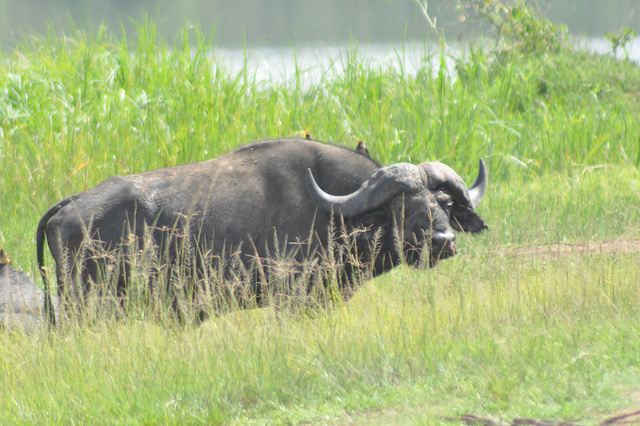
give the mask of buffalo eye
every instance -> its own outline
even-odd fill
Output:
[[[445,191],[441,189],[436,193],[436,199],[441,208],[445,210],[449,215],[453,206],[453,201],[451,196]]]

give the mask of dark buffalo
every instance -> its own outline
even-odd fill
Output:
[[[487,228],[475,211],[482,198],[487,184],[487,172],[481,159],[477,180],[470,189],[452,169],[438,162],[427,162],[417,165],[401,163],[383,167],[359,152],[306,139],[259,141],[246,145],[224,156],[200,163],[177,166],[134,175],[113,177],[88,190],[61,201],[44,214],[37,228],[38,263],[46,283],[43,255],[45,235],[55,262],[59,293],[70,280],[78,280],[88,287],[101,280],[101,272],[113,267],[113,258],[124,259],[118,273],[118,290],[126,290],[128,273],[126,260],[131,254],[131,241],[139,242],[138,250],[151,240],[160,252],[168,256],[158,264],[175,265],[187,240],[197,260],[187,263],[187,269],[193,270],[215,261],[231,269],[221,259],[232,254],[237,255],[241,263],[256,268],[255,278],[244,282],[250,296],[259,306],[266,302],[264,291],[274,259],[286,257],[297,262],[310,262],[338,251],[348,259],[340,265],[344,273],[337,275],[341,288],[353,290],[362,277],[358,272],[366,269],[374,277],[404,261],[416,265],[422,262],[431,266],[456,253],[456,237],[453,231],[477,232]],[[86,246],[118,254],[111,258],[85,254]]]

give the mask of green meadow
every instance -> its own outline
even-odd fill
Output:
[[[522,417],[593,424],[640,408],[640,67],[628,60],[593,54],[572,45],[539,17],[541,38],[515,25],[502,39],[468,47],[459,58],[427,43],[419,69],[407,71],[400,48],[394,64],[375,66],[360,58],[357,46],[346,49],[340,59],[344,73],[327,66],[318,80],[301,68],[287,81],[260,81],[249,67],[233,74],[217,56],[212,40],[191,27],[175,42],[161,39],[152,21],[141,21],[136,34],[115,34],[103,28],[29,37],[13,49],[0,50],[0,243],[18,267],[39,281],[35,256],[35,229],[42,214],[60,200],[112,176],[210,159],[258,138],[303,137],[308,130],[314,139],[355,148],[358,138],[366,142],[373,158],[384,164],[438,160],[450,165],[470,184],[476,175],[479,157],[487,163],[491,182],[478,211],[491,228],[481,235],[459,235],[459,254],[426,271],[403,267],[365,283],[352,300],[309,313],[268,308],[234,312],[191,326],[135,312],[122,318],[67,325],[37,334],[0,331],[0,423],[7,424],[346,424],[462,424],[462,415],[513,419]]]

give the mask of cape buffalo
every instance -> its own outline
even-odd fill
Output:
[[[279,139],[253,142],[223,156],[199,163],[177,166],[133,175],[112,177],[92,188],[61,201],[44,214],[37,227],[37,256],[46,289],[43,248],[46,239],[55,262],[59,294],[67,283],[75,279],[87,287],[100,281],[102,274],[117,268],[118,290],[126,289],[128,274],[127,260],[133,253],[131,242],[138,242],[137,249],[149,246],[148,239],[167,257],[157,267],[177,264],[180,257],[190,272],[216,261],[226,270],[233,269],[232,262],[221,261],[226,256],[237,255],[241,265],[252,265],[257,272],[243,283],[250,298],[260,306],[266,303],[265,293],[274,260],[286,257],[297,262],[317,262],[321,256],[332,257],[336,251],[348,256],[337,275],[341,290],[350,293],[362,278],[358,271],[367,270],[370,277],[378,275],[401,263],[432,265],[456,253],[456,237],[453,231],[478,232],[487,227],[474,210],[482,199],[488,180],[484,162],[480,159],[478,175],[470,190],[452,169],[438,161],[418,164],[401,163],[382,167],[366,155],[344,148],[306,139]],[[181,258],[180,249],[187,242],[196,260]],[[96,248],[117,254],[111,257],[85,253],[87,245],[96,254]],[[114,263],[115,258],[123,259],[121,267]]]

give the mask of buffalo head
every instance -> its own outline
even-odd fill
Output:
[[[416,266],[422,259],[428,259],[430,267],[440,260],[456,254],[456,236],[453,230],[475,233],[488,227],[475,211],[483,197],[488,179],[485,164],[480,159],[478,177],[469,190],[462,179],[447,165],[437,162],[426,162],[418,165],[400,163],[380,168],[354,192],[339,196],[328,194],[319,187],[311,170],[307,170],[306,185],[309,193],[319,208],[343,216],[360,228],[359,239],[372,240],[375,233],[390,234],[394,226],[402,241],[401,245],[407,262]],[[391,255],[388,263],[378,266],[374,274],[383,272],[398,263],[398,256]],[[389,241],[390,235],[382,235],[382,239]]]

